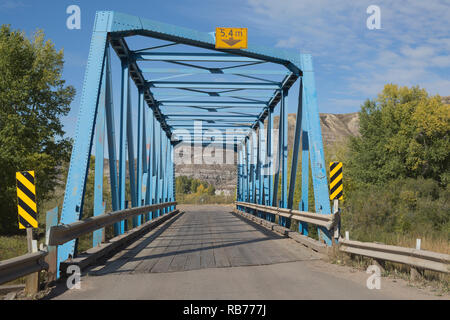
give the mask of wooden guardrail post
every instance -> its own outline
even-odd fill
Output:
[[[39,290],[39,276],[40,272],[38,271],[27,276],[26,279],[26,285],[25,290],[26,294],[31,295],[36,294]],[[33,253],[38,251],[37,244],[37,240],[33,240],[33,229],[31,228],[27,228],[27,237],[28,253]]]

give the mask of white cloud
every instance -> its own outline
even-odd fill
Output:
[[[450,95],[450,31],[449,27],[450,15],[450,5],[448,0],[414,0],[396,1],[380,0],[376,3],[381,9],[381,30],[367,30],[366,25],[367,14],[365,8],[374,3],[370,0],[351,1],[347,0],[338,1],[330,0],[303,1],[295,0],[248,0],[248,11],[242,12],[261,33],[268,34],[277,40],[273,45],[280,48],[295,49],[313,54],[316,66],[323,66],[323,72],[329,73],[332,69],[331,65],[335,65],[337,79],[324,80],[335,82],[335,87],[328,85],[337,91],[347,92],[346,97],[335,97],[342,103],[352,103],[359,101],[356,97],[371,97],[377,94],[386,83],[396,83],[400,85],[418,85],[425,88],[432,94]]]

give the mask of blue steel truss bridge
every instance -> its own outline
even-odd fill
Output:
[[[174,146],[179,142],[202,146],[220,143],[232,148],[238,153],[236,201],[292,209],[294,189],[300,186],[302,190],[301,211],[308,211],[308,179],[310,167],[312,172],[316,213],[331,214],[312,60],[311,55],[259,47],[249,44],[247,49],[237,50],[215,49],[215,34],[200,32],[115,12],[97,12],[81,98],[80,107],[60,223],[68,224],[81,220],[90,156],[95,153],[95,185],[94,216],[104,213],[102,194],[104,149],[108,152],[112,211],[125,210],[128,203],[131,208],[174,201]],[[297,117],[289,186],[287,172],[287,100],[290,89],[295,85],[299,86]],[[75,254],[76,240],[71,240],[58,248],[58,260],[62,261]],[[115,55],[120,61],[120,88],[113,88],[112,61]],[[174,205],[158,212],[136,216],[133,221],[134,227],[153,217],[174,210]],[[295,182],[297,163],[300,153],[300,141],[302,141],[301,156],[307,161],[302,161],[302,185]],[[278,108],[279,120],[276,149],[273,142],[273,113]],[[114,229],[116,236],[125,232],[125,222],[115,222]],[[331,237],[328,231],[321,227],[319,236],[331,246]],[[280,217],[279,223],[285,227],[289,219]],[[303,223],[301,232],[307,234],[307,224]],[[126,195],[127,179],[130,187],[129,196]],[[218,129],[222,134],[221,140],[216,138]],[[246,212],[250,209],[238,206]]]
[[[320,261],[320,257],[338,244],[341,251],[407,264],[448,273],[449,256],[409,249],[362,243],[340,237],[340,214],[335,201],[331,204],[319,118],[312,57],[306,54],[256,46],[250,39],[246,49],[215,49],[215,33],[205,33],[116,12],[100,11],[96,15],[80,102],[80,106],[60,221],[49,217],[47,250],[0,265],[0,283],[43,268],[40,259],[48,255],[48,271],[55,277],[65,277],[72,264],[94,277],[83,278],[86,290],[69,290],[54,297],[87,299],[106,298],[118,299],[161,298],[265,298],[345,298],[352,299],[402,297],[397,291],[367,290],[365,273],[351,273]],[[175,157],[179,146],[219,147],[232,151],[237,172],[235,202],[232,206],[188,205],[177,203],[175,191]],[[297,102],[293,149],[288,151],[287,97]],[[94,168],[93,217],[83,217],[90,166]],[[77,239],[93,232],[92,249],[78,253]],[[110,210],[105,209],[104,192],[111,192]],[[114,238],[105,239],[105,228],[111,226]],[[307,207],[310,191],[314,196],[314,208]],[[294,201],[294,192],[301,189],[300,201]],[[310,238],[311,230],[317,230],[318,239]],[[109,163],[107,174],[104,165],[105,157]],[[288,154],[292,154],[292,160],[288,169]],[[276,115],[278,130],[273,130]],[[298,166],[300,179],[296,181]],[[312,176],[312,189],[308,185]],[[348,279],[358,276],[358,281]]]

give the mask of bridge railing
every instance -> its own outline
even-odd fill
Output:
[[[74,239],[86,234],[113,224],[131,217],[144,214],[153,211],[177,205],[177,202],[165,202],[167,203],[154,204],[145,206],[137,207],[111,212],[88,218],[65,225],[64,224],[51,227],[49,235],[49,245],[60,245]]]
[[[15,280],[16,279],[48,268],[47,264],[44,260],[48,253],[47,251],[37,251],[39,252],[30,253],[17,257],[2,261],[0,261],[0,284]]]
[[[105,227],[115,223],[134,216],[169,207],[176,206],[178,202],[165,202],[167,203],[156,204],[133,208],[107,213],[97,216],[84,219],[70,224],[50,227],[48,245],[53,246],[62,244],[86,234]],[[0,262],[0,284],[6,283],[27,275],[49,269],[49,265],[45,260],[48,254],[47,248],[36,252],[23,255],[6,260]],[[158,222],[158,219],[166,216],[166,215],[154,219],[154,222]]]
[[[303,211],[296,210],[263,205],[252,203],[244,202],[240,202],[238,201],[234,203],[238,206],[244,207],[258,211],[264,212],[291,219],[298,221],[312,224],[324,227],[328,230],[333,230],[339,226],[340,216],[339,212],[332,214],[322,214]]]
[[[339,251],[350,254],[364,256],[379,261],[387,261],[407,265],[413,268],[428,270],[444,273],[450,273],[450,255],[446,254],[418,249],[376,243],[356,241],[340,237],[338,228],[340,217],[338,213],[329,215],[325,215],[262,205],[244,202],[236,202],[236,206],[251,209],[259,212],[263,212],[296,220],[302,222],[310,223],[327,228],[329,230],[334,230],[337,241]],[[266,221],[263,219],[249,214],[240,210],[237,210],[241,215],[259,223],[268,226],[272,225],[271,229],[282,234],[287,235],[297,241],[315,250],[323,253],[327,252],[325,245],[319,246],[316,240],[311,239],[282,227]]]
[[[408,265],[413,267],[445,273],[450,273],[450,255],[446,254],[429,251],[390,245],[388,245],[377,243],[363,242],[341,238],[339,240],[339,249],[341,252],[364,256],[378,260],[387,261]]]

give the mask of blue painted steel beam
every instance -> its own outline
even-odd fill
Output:
[[[138,117],[137,140],[137,148],[136,171],[137,174],[136,179],[136,206],[142,206],[142,187],[143,165],[143,153],[145,149],[143,144],[144,134],[144,110],[143,101],[144,103],[143,91],[139,89],[138,96]],[[141,226],[141,216],[133,217],[133,227]]]
[[[221,101],[216,101],[164,101],[159,103],[160,106],[202,106],[210,107],[221,106],[248,107],[256,107],[263,108],[267,106],[265,103],[249,101],[245,102],[241,101]]]
[[[281,84],[272,84],[257,82],[208,82],[196,81],[198,82],[190,81],[155,81],[146,83],[152,88],[183,88],[214,89],[241,89],[264,90],[276,90],[281,88]]]
[[[302,131],[302,95],[303,91],[302,82],[300,79],[300,85],[298,103],[296,118],[296,123],[295,128],[293,149],[291,165],[291,172],[290,176],[289,185],[288,201],[287,208],[291,209],[293,208],[294,194],[295,189],[296,185],[296,177],[297,171],[299,150],[300,142]]]
[[[287,137],[288,133],[287,112],[287,92],[282,91],[282,96],[280,114],[280,120],[281,124],[280,128],[281,144],[280,149],[280,153],[281,177],[281,192],[280,207],[286,208],[287,204],[287,150],[288,144]],[[285,227],[289,227],[289,223],[288,219],[284,217],[280,217],[279,221],[281,225]]]
[[[147,176],[147,186],[145,200],[145,204],[154,204],[154,190],[155,186],[153,185],[154,165],[154,148],[155,150],[154,141],[155,141],[154,134],[154,124],[155,120],[154,119],[153,112],[149,111],[147,116],[147,120],[148,126],[147,125],[148,146],[149,144],[148,151],[148,156],[147,154],[148,159]],[[153,218],[153,213],[146,213],[146,220],[148,221]]]
[[[106,96],[105,115],[107,132],[108,148],[108,153],[110,173],[110,184],[112,204],[112,210],[117,211],[119,207],[118,180],[117,167],[116,144],[115,124],[114,117],[114,110],[112,94],[112,82],[110,60],[109,46],[106,51],[106,60],[105,64],[106,72]]]
[[[250,202],[250,144],[250,140],[247,136],[245,139],[245,162],[246,188],[245,192],[246,194],[245,200],[246,202]]]
[[[309,211],[309,160],[309,146],[308,123],[307,108],[303,107],[302,110],[301,119],[302,137],[301,135],[302,151],[302,178],[301,195],[301,199],[299,205],[299,210],[304,211]],[[299,223],[299,232],[304,235],[308,235],[308,223]],[[304,102],[305,98],[302,93],[302,105],[305,106]]]
[[[234,128],[238,129],[243,128],[251,128],[251,125],[235,124],[237,125],[225,124],[222,125],[218,124],[203,124],[202,127],[205,128]],[[172,128],[191,128],[198,127],[195,125],[190,125],[192,124],[186,125],[181,125],[173,124],[169,126]]]
[[[145,79],[141,72],[139,67],[136,62],[130,58],[131,53],[126,42],[124,38],[120,37],[115,37],[110,34],[110,40],[111,46],[115,51],[118,57],[122,60],[124,59],[129,60],[129,68],[131,77],[135,84],[139,88],[144,88],[144,99],[149,107],[154,111],[156,118],[160,121],[162,126],[166,132],[167,135],[170,135],[170,130],[165,123],[161,111],[158,106],[152,92],[148,89],[145,83]],[[106,14],[109,14],[109,18],[112,19],[113,13],[111,12],[106,12]],[[101,12],[96,14],[103,14]]]
[[[102,78],[101,89],[97,110],[97,114],[95,134],[95,166],[94,189],[94,217],[103,214],[105,210],[105,206],[103,202],[103,182],[104,160],[105,123],[106,91],[106,72],[103,72]],[[103,230],[100,229],[93,232],[93,248],[102,243]]]
[[[247,67],[242,67],[230,69],[223,69],[219,67],[202,69],[186,68],[141,68],[142,73],[163,74],[170,74],[168,73],[177,74],[220,74],[243,75],[282,75],[286,76],[291,74],[291,72],[284,70],[283,71],[279,70],[250,69]]]
[[[86,182],[88,172],[91,149],[95,124],[98,101],[101,85],[102,73],[104,68],[105,54],[107,35],[106,31],[109,26],[109,22],[110,14],[97,14],[92,35],[87,65],[81,97],[74,142],[68,174],[60,223],[68,224],[76,221],[80,219],[82,212]],[[75,254],[76,241],[72,240],[58,247],[57,270],[57,277],[59,277],[59,264],[70,256]]]
[[[259,126],[259,148],[258,159],[259,189],[259,196],[258,203],[262,205],[264,204],[264,198],[265,194],[264,193],[265,179],[264,168],[263,168],[265,160],[266,145],[265,134],[264,126],[264,122],[262,122]]]
[[[331,210],[329,198],[329,191],[324,158],[324,154],[319,114],[317,103],[317,95],[315,87],[315,82],[311,55],[302,54],[303,83],[303,94],[305,97],[306,109],[307,107],[309,137],[310,159],[313,182],[315,204],[316,212],[324,214],[331,214]],[[328,231],[324,228],[319,228],[319,238],[325,241],[330,247],[331,243],[331,237]]]
[[[253,167],[252,174],[252,202],[255,203],[257,202],[257,188],[258,184],[257,177],[257,167],[258,147],[258,137],[257,133],[253,129],[252,134],[252,169]]]
[[[266,139],[267,143],[266,158],[267,174],[268,174],[267,179],[267,195],[266,199],[267,199],[266,205],[273,206],[272,201],[273,185],[272,187],[273,181],[273,154],[272,147],[273,149],[272,142],[272,111],[268,109],[267,124],[267,137]]]
[[[102,14],[108,14],[111,18],[111,22],[107,31],[125,36],[132,35],[142,35],[157,38],[163,40],[219,51],[228,52],[230,50],[215,50],[215,41],[212,36],[208,33],[172,25],[117,12],[102,12]],[[283,65],[293,72],[300,73],[300,60],[298,54],[276,48],[266,48],[254,45],[249,43],[247,49],[237,50],[233,50],[233,54],[259,60],[277,63]]]
[[[282,134],[283,130],[282,129],[283,121],[282,112],[280,109],[280,113],[278,127],[278,142],[277,146],[275,164],[275,168],[273,182],[273,189],[272,202],[273,206],[279,206],[278,199],[279,177],[282,164],[281,165],[282,159],[282,143],[283,145]]]
[[[244,90],[235,91],[217,92],[189,91],[183,90],[185,91],[175,91],[160,93],[158,101],[172,100],[175,98],[193,98],[204,97],[220,99],[225,97],[232,98],[257,98],[261,101],[267,101],[274,96],[272,92],[262,92],[254,93],[246,91],[242,92]]]
[[[254,115],[246,114],[244,113],[240,115],[233,112],[234,113],[220,114],[203,113],[199,114],[185,114],[187,113],[181,114],[174,113],[170,114],[165,114],[166,119],[172,119],[177,118],[175,119],[182,118],[186,118],[190,119],[199,117],[208,118],[213,118],[217,119],[224,118],[233,118],[237,117],[247,119],[254,119],[257,117]]]
[[[203,121],[209,123],[223,123],[227,124],[238,123],[250,123],[255,118],[217,118],[209,120],[198,117],[192,117],[192,119],[166,119],[167,123],[170,125],[174,122],[178,122],[191,123],[194,121]]]
[[[181,53],[175,52],[132,52],[132,57],[138,61],[192,61],[215,62],[262,62],[260,60],[244,57],[238,55],[234,55],[227,53],[214,52],[204,53],[199,53],[185,52]]]
[[[131,96],[130,90],[128,87],[127,98],[127,139],[128,157],[129,175],[130,187],[131,207],[136,207],[137,205],[136,180],[135,165],[134,161],[135,157],[134,149],[133,126],[134,123],[132,118],[132,114],[131,107],[132,109]],[[128,84],[129,86],[129,81]]]
[[[128,102],[129,80],[129,68],[127,60],[122,60],[121,89],[120,121],[120,131],[119,154],[119,209],[122,210],[126,208],[125,204],[126,198],[126,162],[127,140],[127,128]],[[125,231],[125,221],[120,222],[115,224],[114,230],[114,234],[117,235],[123,234]]]

